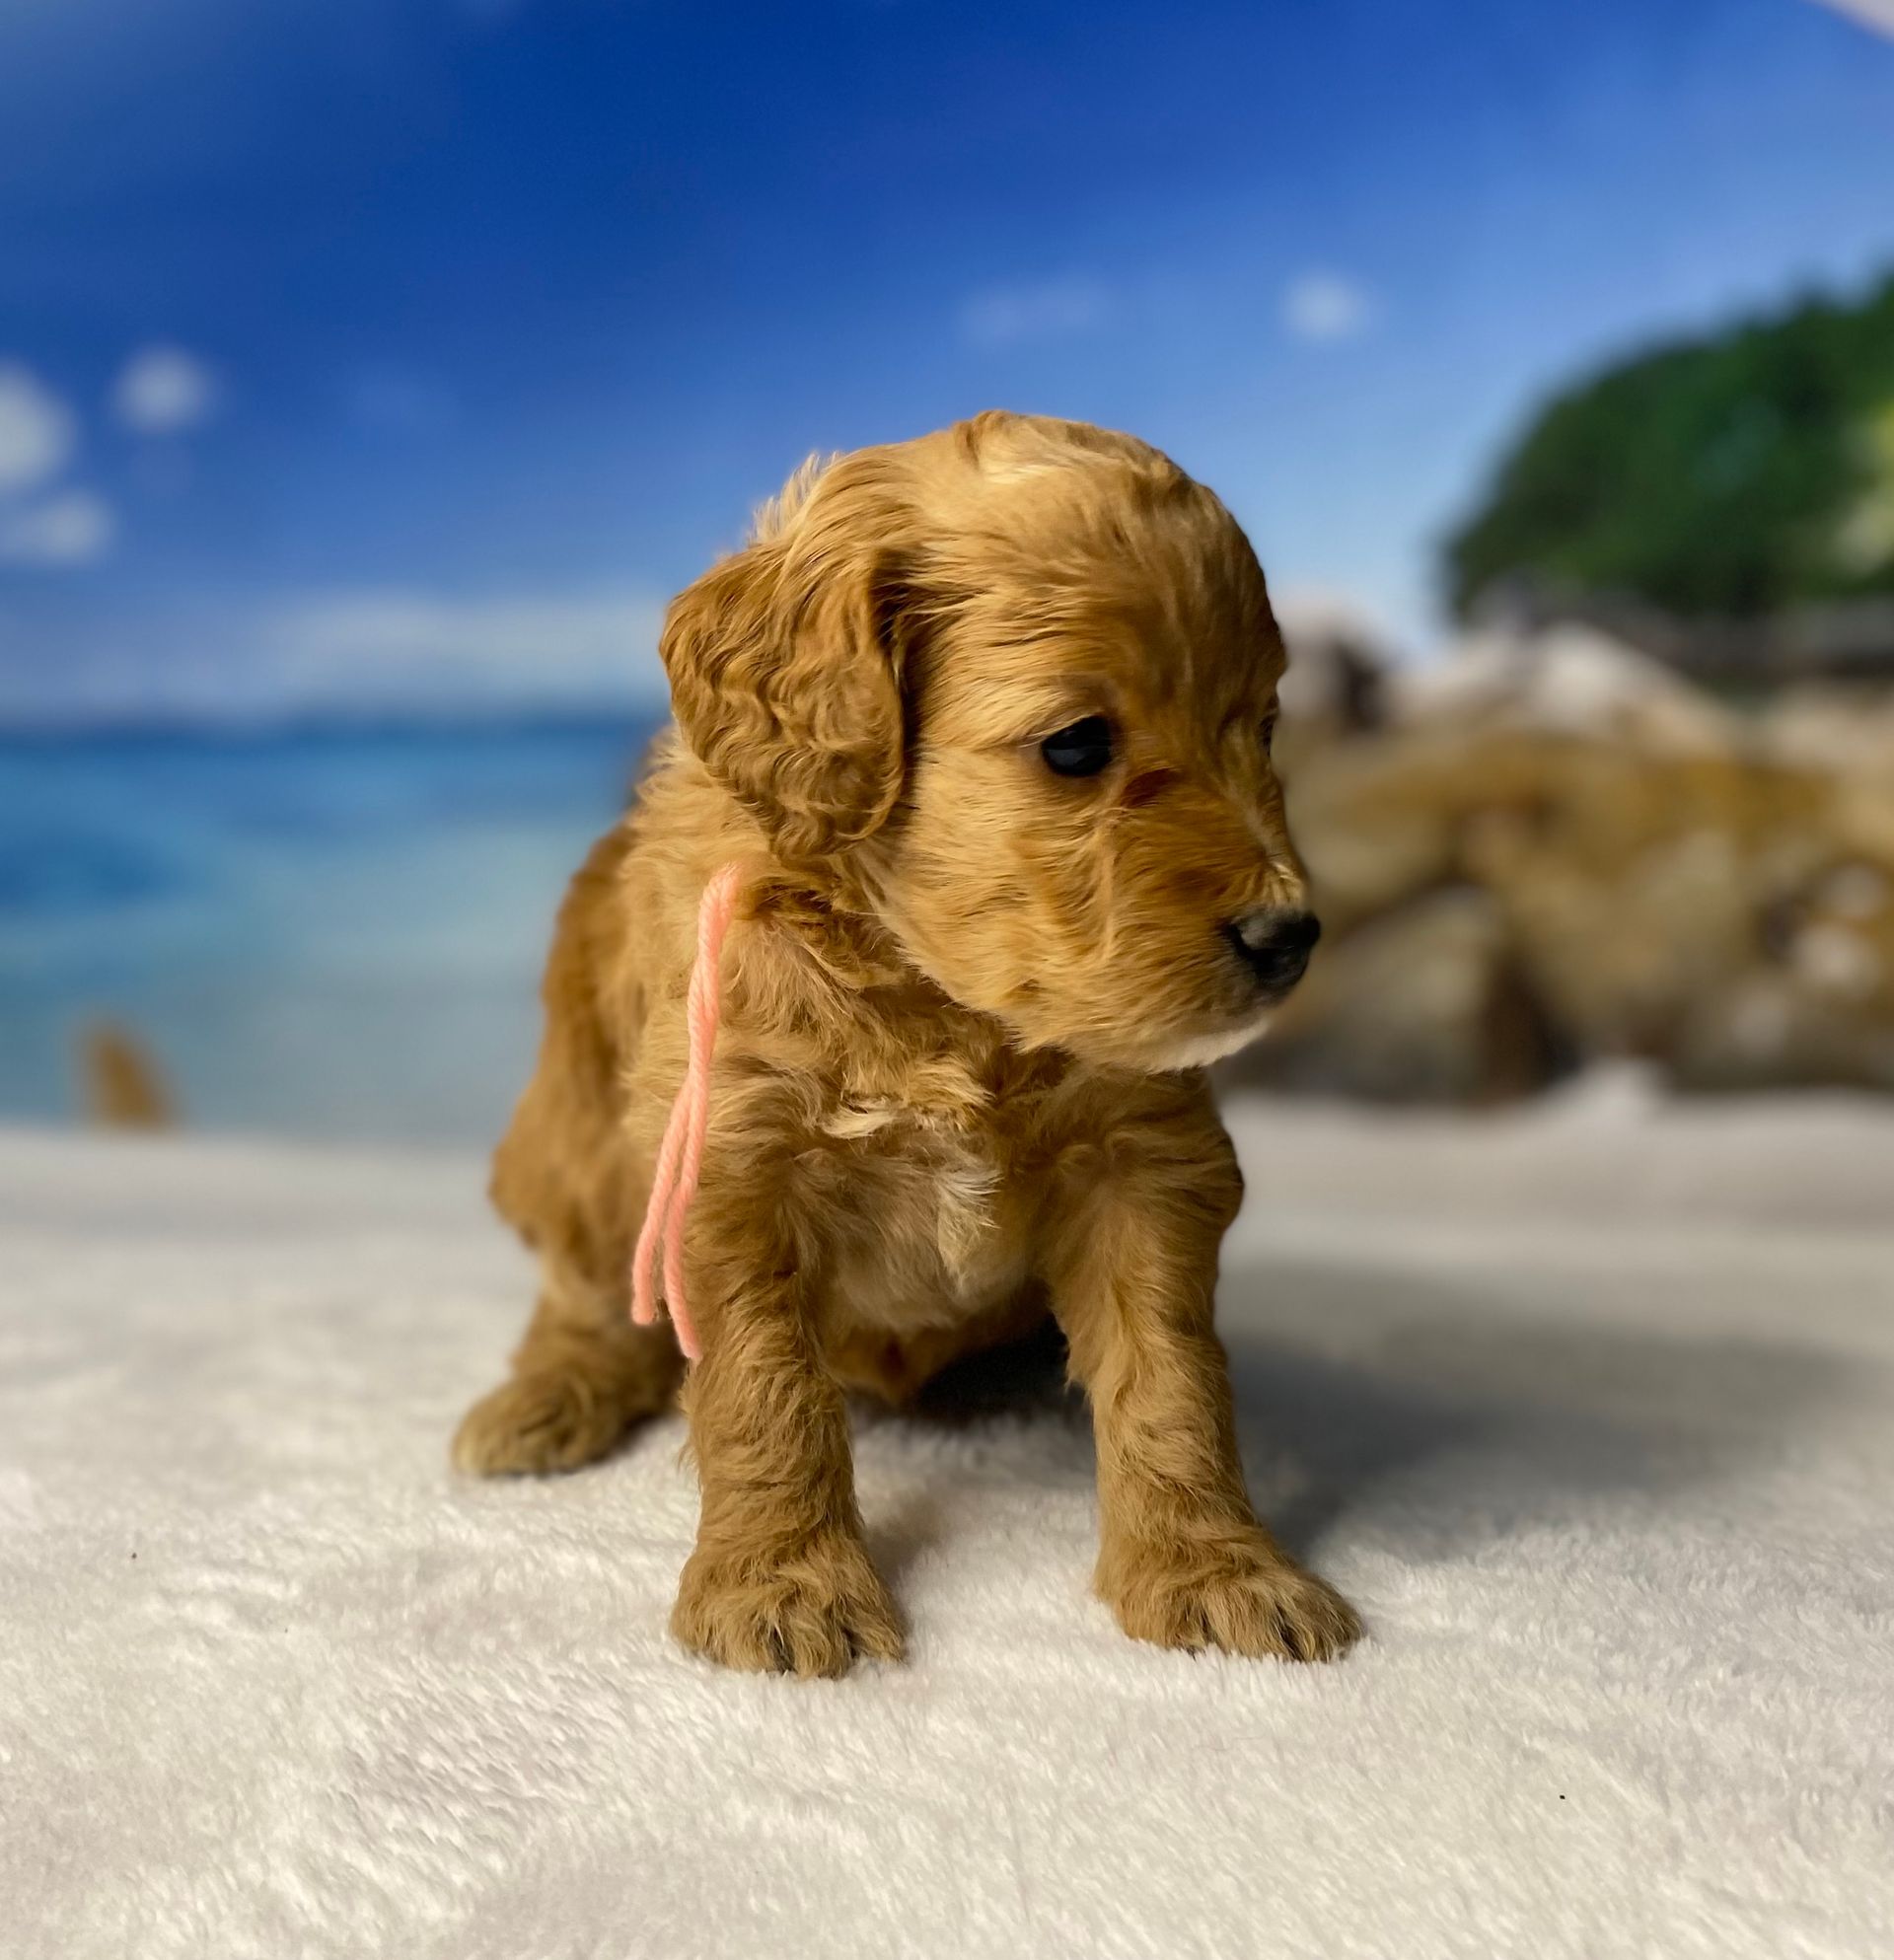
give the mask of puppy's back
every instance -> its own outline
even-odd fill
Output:
[[[626,1204],[619,1086],[634,1056],[637,1020],[611,1009],[606,993],[619,970],[625,932],[623,866],[632,845],[632,821],[627,816],[597,841],[572,879],[561,904],[541,990],[545,1021],[535,1071],[494,1155],[490,1188],[491,1201],[527,1242],[552,1260],[571,1263],[602,1281],[623,1266]]]

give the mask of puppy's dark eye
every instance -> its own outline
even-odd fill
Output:
[[[1259,731],[1262,749],[1267,757],[1272,753],[1277,718],[1277,711],[1272,708],[1262,720]]]
[[[1098,774],[1110,764],[1113,754],[1113,732],[1111,722],[1102,715],[1090,715],[1047,737],[1040,749],[1049,767],[1061,776],[1082,777]]]

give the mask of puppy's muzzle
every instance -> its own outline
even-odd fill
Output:
[[[1251,910],[1224,925],[1224,935],[1261,989],[1272,996],[1286,994],[1302,977],[1321,931],[1320,922],[1311,912],[1271,907]]]

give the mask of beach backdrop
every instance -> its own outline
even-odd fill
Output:
[[[1582,8],[1327,0],[698,7],[681,0],[69,0],[0,7],[0,1123],[106,1119],[335,1137],[489,1141],[531,1060],[535,977],[564,879],[617,809],[666,699],[655,649],[661,613],[808,454],[903,438],[995,405],[1131,428],[1217,489],[1258,544],[1295,654],[1282,753],[1330,929],[1308,984],[1252,1086],[1482,1106],[1535,1095],[1598,1058],[1649,1062],[1667,1085],[1894,1089],[1894,0],[1602,0]]]
[[[532,1059],[537,977],[564,880],[619,807],[651,724],[602,716],[579,721],[337,725],[266,730],[139,730],[0,740],[0,1111],[61,1122],[78,1106],[84,1033],[102,1019],[134,1031],[170,1082],[183,1120],[210,1127],[332,1136],[470,1140],[495,1134]]]

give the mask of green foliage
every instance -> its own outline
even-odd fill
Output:
[[[1894,535],[1881,517],[1894,503],[1887,430],[1894,411],[1894,277],[1857,305],[1808,302],[1783,317],[1635,358],[1559,395],[1540,412],[1502,465],[1485,504],[1448,544],[1451,601],[1462,615],[1494,580],[1523,575],[1548,588],[1637,596],[1683,617],[1755,617],[1800,601],[1894,591]]]

